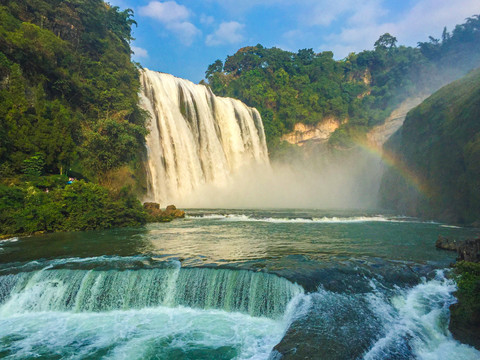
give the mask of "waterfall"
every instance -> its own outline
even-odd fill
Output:
[[[171,268],[169,269],[155,269],[119,270],[51,269],[0,276],[0,317],[8,315],[35,312],[55,311],[80,312],[102,312],[115,310],[138,309],[158,307],[176,307],[180,306],[198,309],[217,309],[229,312],[239,312],[254,316],[277,318],[283,317],[288,303],[297,295],[303,293],[302,287],[287,280],[271,274],[239,270],[199,268]]]
[[[171,75],[152,71],[146,69],[141,71],[141,82],[142,86],[141,103],[151,116],[149,134],[146,139],[148,155],[149,198],[160,203],[182,203],[203,185],[208,184],[221,187],[227,185],[230,176],[253,164],[267,165],[269,161],[261,116],[256,109],[248,107],[238,100],[215,96],[208,87],[177,78]]]

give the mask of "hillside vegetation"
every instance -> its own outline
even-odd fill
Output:
[[[351,54],[343,60],[335,61],[331,51],[316,53],[311,49],[303,49],[295,53],[275,48],[266,48],[260,45],[242,48],[223,62],[219,60],[209,66],[206,72],[207,83],[217,95],[234,97],[259,110],[263,119],[270,152],[275,152],[282,135],[292,130],[296,123],[317,124],[327,117],[336,118],[341,125],[329,140],[332,145],[350,147],[354,138],[363,135],[370,127],[383,121],[394,107],[409,96],[427,93],[463,75],[480,63],[480,15],[469,17],[464,24],[457,25],[451,33],[445,28],[440,40],[430,36],[429,42],[419,42],[417,48],[397,46],[397,39],[388,33],[381,36],[374,44],[374,50]]]
[[[70,168],[87,177],[98,180],[108,172],[136,159],[140,155],[145,133],[145,117],[138,105],[139,82],[137,69],[130,59],[131,25],[135,23],[131,18],[131,10],[119,11],[118,7],[112,7],[99,0],[30,0],[8,1],[2,0],[0,8],[0,131],[1,140],[0,149],[1,176],[5,177],[21,173],[24,162],[38,153],[44,160],[44,174],[64,173]]]
[[[388,170],[384,176],[380,190],[383,206],[411,215],[434,218],[461,223],[475,223],[480,226],[480,68],[471,72],[467,76],[444,87],[427,99],[420,105],[409,112],[403,126],[386,144],[387,150],[391,152],[412,171],[422,179],[425,191],[421,192],[405,180],[403,176],[393,168]]]
[[[0,0],[0,233],[29,233],[41,231],[92,229],[144,223],[146,215],[130,189],[122,186],[140,187],[142,170],[141,162],[144,146],[146,115],[138,106],[139,77],[136,65],[130,59],[131,27],[134,23],[131,10],[122,11],[99,0],[24,0],[12,1]],[[68,183],[69,176],[87,180]]]

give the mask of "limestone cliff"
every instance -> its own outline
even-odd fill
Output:
[[[302,146],[308,141],[318,142],[322,142],[328,140],[333,132],[341,125],[341,122],[337,119],[333,117],[327,117],[321,122],[316,125],[311,125],[300,123],[296,123],[293,131],[282,136],[281,140],[286,141],[291,144]]]

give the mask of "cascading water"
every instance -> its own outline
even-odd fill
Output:
[[[239,270],[196,268],[173,268],[167,269],[111,270],[72,270],[68,269],[46,270],[4,276],[0,276],[0,314],[48,311],[72,311],[76,312],[93,311],[98,312],[125,309],[138,309],[159,306],[183,306],[201,309],[218,309],[234,312],[240,312],[253,316],[261,316],[278,318],[283,315],[289,301],[296,295],[304,291],[301,287],[275,275]]]
[[[149,181],[149,189],[150,197],[157,202],[166,203],[174,202],[182,204],[185,199],[203,184],[226,185],[230,176],[246,166],[253,164],[265,165],[269,163],[262,120],[257,110],[249,107],[236,99],[216,97],[208,87],[194,84],[190,81],[177,78],[171,75],[144,69],[141,73],[142,92],[141,97],[142,106],[151,114],[150,132],[147,138]]]
[[[267,358],[272,348],[282,337],[297,306],[292,304],[304,295],[302,287],[276,275],[242,270],[199,268],[181,268],[178,262],[163,262],[153,266],[145,265],[142,258],[120,259],[99,257],[84,262],[73,259],[48,262],[47,266],[22,272],[0,275],[0,357],[24,359],[35,357],[78,359],[82,358],[143,359],[151,358],[180,359],[214,358],[219,359],[246,359]]]

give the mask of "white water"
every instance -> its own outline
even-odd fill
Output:
[[[353,223],[376,222],[420,222],[418,220],[402,217],[391,217],[391,218],[380,215],[374,216],[335,217],[307,218],[287,218],[257,217],[241,214],[206,214],[208,215],[196,216],[187,216],[187,218],[194,219],[217,220],[236,222],[257,222],[280,223]]]
[[[437,271],[436,277],[429,281],[425,281],[408,290],[401,291],[399,295],[388,301],[377,291],[370,295],[371,306],[384,323],[384,333],[364,356],[364,360],[371,360],[393,358],[404,355],[403,351],[411,349],[416,358],[423,360],[451,359],[466,360],[480,359],[480,352],[473,348],[454,340],[448,329],[449,313],[449,306],[456,301],[453,294],[457,287],[453,280],[447,279],[442,271]]]
[[[184,306],[200,309],[221,309],[227,311],[240,312],[255,316],[264,316],[278,318],[283,315],[289,301],[298,294],[303,292],[301,287],[275,275],[240,270],[184,268],[177,267],[164,269],[114,270],[105,271],[91,270],[49,269],[0,277],[0,316],[47,311],[100,312],[122,309],[139,309],[150,307],[165,306],[169,307]]]
[[[228,358],[223,353],[223,358],[251,359],[266,359],[273,346],[280,341],[288,324],[281,320],[253,317],[244,314],[227,312],[220,310],[203,310],[179,307],[173,308],[162,306],[137,310],[121,310],[97,313],[46,312],[25,313],[0,319],[0,338],[12,339],[8,346],[1,349],[11,351],[16,359],[33,358],[43,354],[51,357],[55,355],[70,359],[81,359],[87,357],[113,359],[138,359],[177,358],[179,354],[191,354],[182,358],[195,358],[203,351],[211,356],[217,352],[231,354]]]
[[[141,97],[142,106],[151,114],[150,132],[146,139],[148,151],[149,195],[151,199],[162,204],[174,203],[181,206],[187,202],[189,197],[203,185],[227,186],[229,180],[232,175],[255,164],[268,165],[268,157],[263,126],[260,115],[257,110],[249,107],[236,99],[216,97],[207,86],[196,85],[189,81],[177,78],[171,75],[143,69],[141,73],[142,92]]]
[[[40,270],[0,276],[0,355],[18,359],[38,357],[80,359],[87,357],[113,359],[173,358],[266,359],[273,347],[280,341],[299,307],[297,303],[304,293],[301,287],[275,275],[239,270],[196,268],[182,268],[177,264],[166,264],[167,268],[151,268],[132,270],[100,270],[106,265],[117,265],[117,258],[98,257],[80,260],[75,258],[51,262]],[[69,268],[96,265],[101,269],[84,270]],[[123,264],[133,258],[125,258]],[[67,265],[67,269],[57,267]]]

